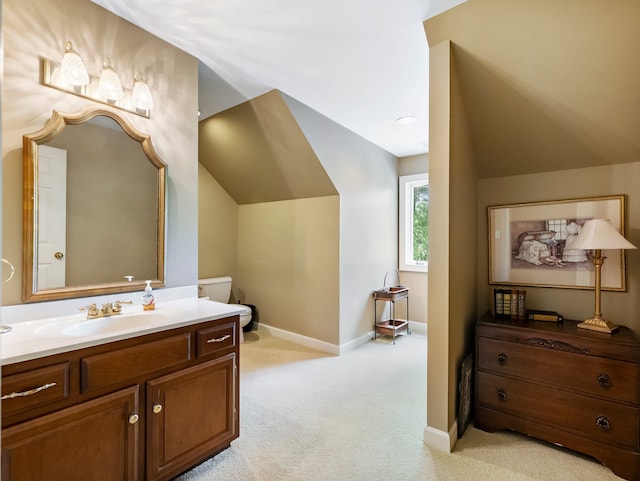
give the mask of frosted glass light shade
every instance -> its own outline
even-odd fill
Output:
[[[105,59],[104,66],[99,81],[98,88],[100,96],[108,101],[116,101],[123,97],[123,91],[121,83],[114,69],[110,64],[110,59]]]
[[[69,84],[75,86],[83,86],[89,84],[89,76],[85,65],[78,53],[73,50],[71,42],[67,42],[65,46],[65,52],[61,64],[61,81],[65,84]]]
[[[131,95],[131,103],[135,108],[143,110],[151,110],[154,106],[152,97],[150,89],[147,83],[136,74],[134,81],[133,89]]]
[[[567,242],[566,248],[571,249],[586,249],[584,250],[599,249],[603,250],[610,249],[635,249],[636,247],[624,238],[611,223],[608,219],[595,219],[586,221],[578,235],[572,242]]]

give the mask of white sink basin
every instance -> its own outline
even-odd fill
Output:
[[[52,323],[42,326],[35,331],[37,335],[48,337],[52,336],[77,337],[82,337],[109,334],[133,330],[139,330],[152,327],[155,325],[165,323],[170,320],[168,315],[154,312],[141,312],[137,313],[123,314],[87,320],[76,320],[72,322],[64,322]]]

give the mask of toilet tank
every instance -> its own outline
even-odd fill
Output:
[[[220,277],[200,279],[198,282],[198,297],[208,297],[212,300],[224,303],[228,303],[230,298],[232,279],[231,277],[226,276],[224,277]]]

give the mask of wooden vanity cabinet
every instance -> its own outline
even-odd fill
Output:
[[[239,433],[239,384],[238,380],[239,338],[238,316],[233,316],[14,364],[3,366],[2,441],[2,481],[84,481],[94,479],[110,481],[160,481],[169,480],[229,446]]]

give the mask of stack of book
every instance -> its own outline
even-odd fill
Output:
[[[496,318],[506,318],[522,320],[526,320],[526,309],[525,305],[526,297],[526,290],[503,288],[496,288],[494,291],[494,314]]]

